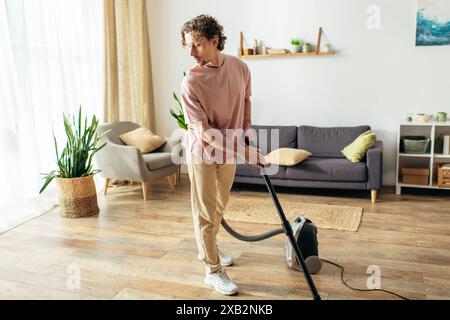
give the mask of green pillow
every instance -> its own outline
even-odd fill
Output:
[[[365,155],[368,149],[374,146],[376,139],[376,134],[368,130],[356,138],[352,143],[347,146],[341,151],[346,157],[346,158],[352,162],[360,162]]]

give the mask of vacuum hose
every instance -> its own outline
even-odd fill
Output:
[[[241,234],[234,230],[226,221],[222,216],[221,224],[228,233],[237,239],[242,241],[251,242],[256,242],[264,240],[270,238],[279,234],[281,234],[285,233],[284,229],[282,228],[277,229],[264,233],[256,235],[250,236]],[[256,147],[254,143],[251,143],[248,139],[248,137],[245,137],[245,143],[254,147]]]
[[[225,230],[231,235],[237,239],[242,241],[251,242],[256,242],[264,240],[272,237],[276,235],[285,233],[283,228],[275,229],[271,231],[264,233],[252,236],[244,235],[239,233],[232,228],[226,221],[222,216],[222,220],[221,223]]]

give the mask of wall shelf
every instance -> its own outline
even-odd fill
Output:
[[[248,55],[240,55],[240,58],[267,58],[278,57],[276,58],[283,57],[291,57],[310,56],[328,56],[336,54],[333,52],[318,52],[320,53],[314,52],[309,52],[307,53],[295,53],[275,54],[268,54]]]
[[[321,52],[320,47],[321,49],[321,44],[323,33],[323,29],[321,26],[319,29],[316,46],[314,51],[308,52],[295,53],[291,52],[276,54],[258,54],[248,55],[244,54],[244,39],[243,32],[240,32],[240,37],[239,58],[271,58],[290,57],[294,57],[317,56],[330,56],[335,54],[335,51],[327,52]]]

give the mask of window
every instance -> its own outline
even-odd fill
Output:
[[[95,113],[102,120],[104,92],[104,41],[103,0],[73,0],[69,1],[53,0],[0,0],[0,36],[2,43],[0,55],[0,169],[0,208],[15,208],[20,211],[19,205],[31,202],[42,203],[44,197],[38,197],[38,192],[42,183],[40,173],[55,170],[55,156],[52,131],[64,143],[64,132],[62,124],[62,113],[74,113],[81,104],[84,111],[90,116]],[[13,215],[0,209],[0,233],[8,219],[4,214]]]

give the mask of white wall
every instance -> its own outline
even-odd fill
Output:
[[[299,37],[315,44],[319,25],[324,27],[326,37],[338,52],[334,57],[305,57],[245,60],[252,72],[253,104],[252,120],[254,124],[289,125],[345,126],[369,124],[384,143],[384,184],[391,185],[395,183],[395,161],[396,139],[398,122],[403,120],[407,112],[425,112],[434,114],[442,110],[450,113],[450,46],[432,47],[415,47],[415,32],[416,0],[221,0],[148,0],[153,76],[155,88],[156,131],[160,134],[169,135],[177,126],[168,113],[168,107],[173,106],[172,91],[179,92],[183,69],[187,70],[193,63],[189,55],[180,45],[180,28],[184,22],[199,14],[206,13],[215,16],[224,26],[228,39],[224,53],[236,54],[239,43],[239,31],[243,31],[249,46],[255,38],[264,40],[268,46],[288,48],[291,37]],[[381,30],[369,30],[366,23],[369,16],[366,9],[371,5],[378,5],[381,10]]]

